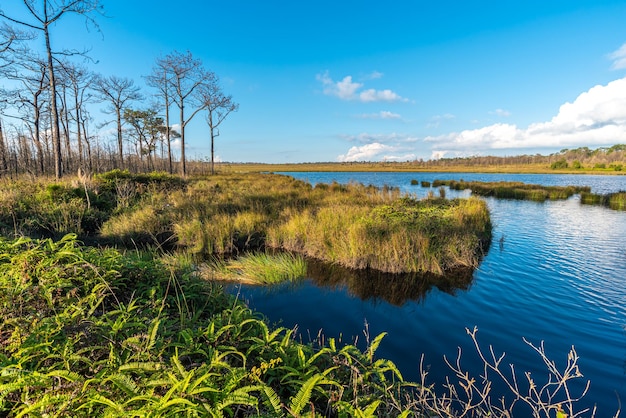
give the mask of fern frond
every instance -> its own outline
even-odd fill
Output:
[[[375,337],[367,349],[365,354],[368,356],[370,362],[373,362],[373,358],[375,353],[379,346],[382,340],[387,334],[388,333],[384,332]]]
[[[253,396],[249,392],[258,390],[258,386],[249,386],[245,387],[239,388],[229,394],[216,405],[216,410],[221,411],[231,405],[244,405],[254,407],[258,407],[258,401],[257,397]]]
[[[139,394],[138,387],[134,381],[128,376],[124,374],[118,373],[108,378],[107,380],[111,381],[113,384],[124,392],[129,396],[136,396]]]
[[[291,402],[289,408],[291,412],[295,415],[299,415],[302,411],[308,404],[314,389],[317,385],[323,378],[323,376],[319,374],[316,374],[303,383],[297,394],[291,398]]]
[[[276,393],[271,387],[263,384],[260,388],[261,393],[264,395],[264,399],[263,403],[268,407],[272,409],[272,412],[278,415],[282,412],[281,401],[280,397]]]

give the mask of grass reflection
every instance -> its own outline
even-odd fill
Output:
[[[380,300],[396,306],[401,306],[410,301],[422,301],[430,291],[434,287],[448,294],[454,294],[459,290],[468,290],[473,282],[473,268],[461,268],[442,276],[430,273],[394,274],[382,272],[373,269],[355,270],[346,268],[339,265],[326,263],[313,259],[307,259],[308,269],[307,274],[317,286],[334,289],[345,288],[350,294],[363,300]]]

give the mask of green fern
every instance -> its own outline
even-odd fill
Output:
[[[308,405],[314,390],[320,385],[334,385],[340,387],[341,385],[336,382],[326,378],[323,374],[316,374],[306,380],[299,389],[295,396],[291,397],[288,409],[291,414],[295,416],[300,416],[305,407]]]

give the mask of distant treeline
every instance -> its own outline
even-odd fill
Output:
[[[610,147],[601,147],[593,150],[588,147],[581,147],[574,149],[564,149],[556,153],[545,155],[538,154],[530,155],[506,156],[502,157],[496,156],[482,156],[447,158],[426,161],[420,160],[414,161],[415,165],[422,167],[485,166],[510,165],[544,165],[553,169],[595,169],[621,171],[626,165],[626,144],[618,144]]]

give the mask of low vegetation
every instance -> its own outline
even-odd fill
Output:
[[[283,328],[269,329],[261,317],[224,293],[219,286],[198,278],[191,269],[155,258],[148,253],[101,250],[82,246],[69,234],[60,241],[21,239],[12,241],[0,240],[0,308],[3,320],[0,329],[0,414],[14,416],[78,416],[275,416],[336,413],[351,415],[356,411],[377,411],[386,415],[398,415],[405,409],[402,393],[414,386],[404,382],[394,363],[373,356],[384,335],[374,338],[363,352],[352,345],[340,346],[332,339],[324,347],[296,343],[291,330]]]
[[[432,187],[436,187],[444,185],[453,190],[471,190],[473,194],[480,196],[490,196],[498,198],[539,201],[554,200],[562,200],[583,192],[590,192],[590,187],[568,186],[546,186],[516,182],[491,182],[444,180],[435,180]]]
[[[264,319],[213,283],[199,278],[185,258],[155,257],[154,253],[85,247],[71,234],[59,240],[19,238],[14,240],[0,239],[0,370],[0,413],[4,416],[202,416],[206,417],[289,416],[364,416],[428,416],[451,417],[465,416],[464,409],[480,416],[510,416],[516,403],[526,403],[537,416],[548,416],[560,409],[574,417],[586,412],[575,410],[579,395],[567,386],[572,379],[580,379],[575,352],[569,354],[565,372],[559,372],[544,354],[543,347],[533,347],[547,365],[550,380],[525,395],[515,381],[512,387],[515,403],[491,404],[491,384],[478,384],[454,362],[449,363],[456,378],[449,382],[448,390],[440,393],[428,381],[423,367],[421,383],[406,382],[393,362],[375,356],[385,334],[370,338],[366,328],[366,345],[364,349],[321,336],[307,344],[297,342],[293,330],[269,327]],[[500,368],[501,358],[484,353],[476,346],[490,376],[507,378]],[[475,329],[470,335],[477,344]]]
[[[607,194],[603,195],[599,194],[595,194],[587,192],[581,193],[581,203],[591,205],[599,205],[607,207],[616,210],[626,211],[626,191],[619,191],[621,192]]]

